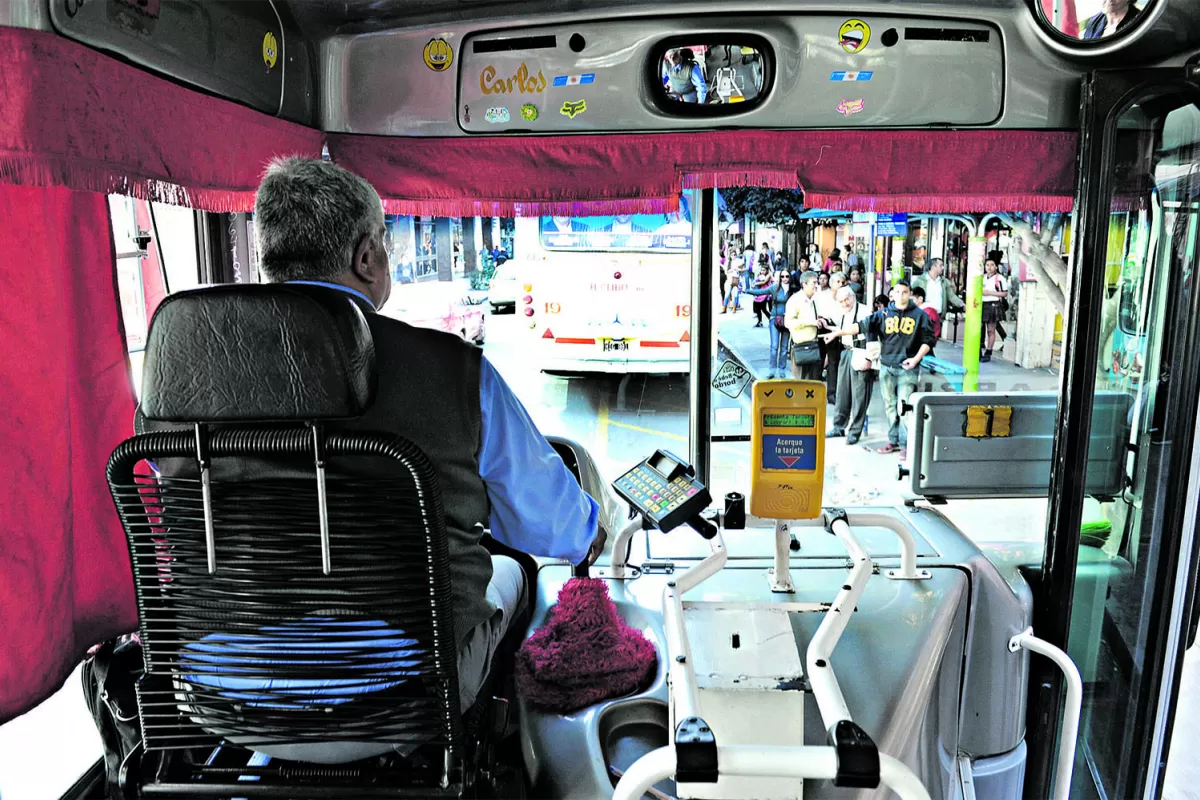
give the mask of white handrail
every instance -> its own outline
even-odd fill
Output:
[[[770,777],[831,780],[837,777],[838,762],[835,748],[827,746],[809,746],[787,747],[771,746],[717,746],[720,776]],[[667,746],[648,753],[636,761],[618,782],[612,800],[639,800],[654,784],[676,774],[675,748]],[[917,777],[906,765],[894,758],[880,752],[880,783],[894,792],[903,800],[930,800],[928,793]]]
[[[686,631],[681,597],[688,591],[721,570],[726,562],[727,554],[720,531],[709,542],[712,554],[671,582],[664,588],[663,599],[664,633],[666,641],[666,651],[670,658],[667,671],[671,690],[675,695],[676,717],[682,719],[700,715],[699,690]]]
[[[1069,799],[1081,710],[1083,689],[1081,676],[1075,664],[1063,650],[1033,635],[1032,628],[1026,630],[1012,637],[1009,642],[1009,650],[1014,653],[1023,648],[1051,659],[1064,673],[1067,689],[1062,731],[1060,740],[1054,788],[1052,797],[1056,800],[1065,800]]]
[[[627,553],[631,539],[643,526],[643,517],[639,513],[627,523],[618,534],[614,540],[610,557],[610,564],[611,578],[622,579],[632,576],[626,576],[626,565]]]
[[[830,528],[846,547],[854,563],[848,582],[840,590],[808,646],[806,653],[806,669],[825,729],[829,731],[841,720],[850,720],[851,717],[831,664],[831,656],[863,592],[873,569],[872,561],[844,519],[835,519]]]

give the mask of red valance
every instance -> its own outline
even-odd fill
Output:
[[[961,130],[953,131],[713,131],[691,134],[631,134],[596,136],[395,139],[331,133],[327,144],[334,160],[369,179],[384,198],[388,212],[442,216],[509,216],[653,213],[676,208],[680,189],[748,185],[803,189],[809,207],[851,211],[956,213],[1010,211],[1070,211],[1074,202],[1076,133],[1055,131]]]
[[[219,212],[253,210],[254,193],[264,167],[273,156],[286,154],[321,155],[323,133],[179,86],[49,32],[0,27],[0,182],[121,194]]]

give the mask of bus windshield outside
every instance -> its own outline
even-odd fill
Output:
[[[514,246],[518,260],[517,277],[523,291],[518,306],[524,316],[540,370],[619,373],[682,373],[688,371],[692,224],[686,201],[681,201],[680,210],[672,213],[584,217],[517,218]]]

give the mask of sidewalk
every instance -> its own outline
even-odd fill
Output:
[[[764,327],[755,329],[753,312],[746,307],[741,312],[718,315],[718,339],[741,364],[751,371],[756,380],[766,379],[769,374],[770,333],[769,322],[764,322]],[[980,364],[979,391],[1057,391],[1059,384],[1058,374],[1045,368],[1030,369],[1022,368],[1003,358],[1004,351],[1000,351],[991,362]],[[955,391],[953,383],[942,376],[923,368],[919,387],[921,391]],[[940,340],[933,353],[938,359],[962,366],[962,345]],[[1015,342],[1010,338],[1005,349],[1015,351]]]

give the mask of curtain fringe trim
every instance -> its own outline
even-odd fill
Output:
[[[801,189],[796,171],[757,171],[750,169],[739,169],[728,171],[685,171],[682,178],[683,189],[722,189],[734,187],[745,187],[787,189]]]
[[[537,200],[525,201],[503,200],[439,199],[420,200],[414,199],[386,199],[382,200],[385,213],[397,215],[447,217],[477,217],[600,216],[646,214],[665,214],[679,211],[679,196],[673,195],[668,197],[647,197],[630,199],[564,200]]]
[[[75,190],[131,196],[143,200],[164,203],[219,213],[253,212],[256,191],[243,191],[190,187],[152,178],[135,178],[105,165],[85,164],[65,159],[9,154],[0,156],[0,182],[17,185],[50,188],[60,187]]]
[[[839,211],[891,213],[895,212],[928,213],[991,213],[1005,211],[1056,212],[1070,212],[1074,206],[1074,197],[1030,194],[999,194],[957,195],[943,194],[921,195],[877,196],[847,195],[805,191],[804,198],[806,207]]]

